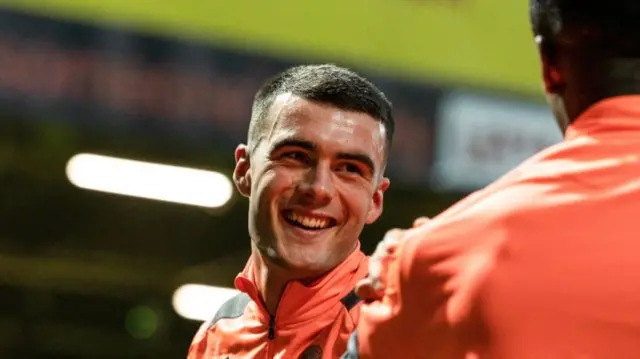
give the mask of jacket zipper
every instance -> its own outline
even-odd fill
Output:
[[[270,315],[270,317],[268,329],[268,340],[274,340],[275,338],[275,317],[274,315]]]
[[[288,288],[289,284],[286,285],[283,294],[280,299],[280,301],[276,307],[275,313],[269,315],[268,331],[267,340],[268,338],[267,347],[267,358],[272,359],[275,357],[275,348],[276,350],[274,339],[275,341],[276,329],[276,319],[278,312],[278,308],[284,294]]]
[[[275,335],[275,315],[270,315],[269,319],[268,328],[267,346],[266,359],[273,359],[275,356],[275,341],[274,343]]]

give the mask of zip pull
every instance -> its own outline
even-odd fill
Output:
[[[275,316],[271,315],[270,318],[268,330],[268,338],[269,340],[273,340],[275,337]]]

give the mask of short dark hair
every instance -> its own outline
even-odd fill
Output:
[[[561,38],[581,45],[585,45],[600,52],[605,51],[607,55],[636,57],[640,55],[640,0],[530,0],[530,14],[534,33],[552,41]]]
[[[395,123],[392,113],[392,104],[380,90],[368,80],[351,70],[331,64],[324,64],[320,65],[306,65],[293,67],[288,69],[265,82],[254,98],[251,121],[248,136],[249,143],[257,145],[268,125],[267,121],[272,105],[277,97],[282,94],[289,93],[314,102],[331,105],[342,110],[366,113],[383,124],[386,134],[386,153],[388,154],[392,141]]]

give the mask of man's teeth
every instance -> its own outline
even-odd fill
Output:
[[[298,215],[292,212],[290,212],[287,216],[289,220],[293,221],[304,226],[308,228],[324,228],[328,227],[329,223],[329,219],[321,219],[303,216]]]

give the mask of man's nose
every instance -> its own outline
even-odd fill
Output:
[[[302,197],[311,203],[318,205],[324,205],[329,203],[335,194],[335,190],[334,181],[331,168],[327,165],[318,164],[307,173],[300,187],[302,193]]]

